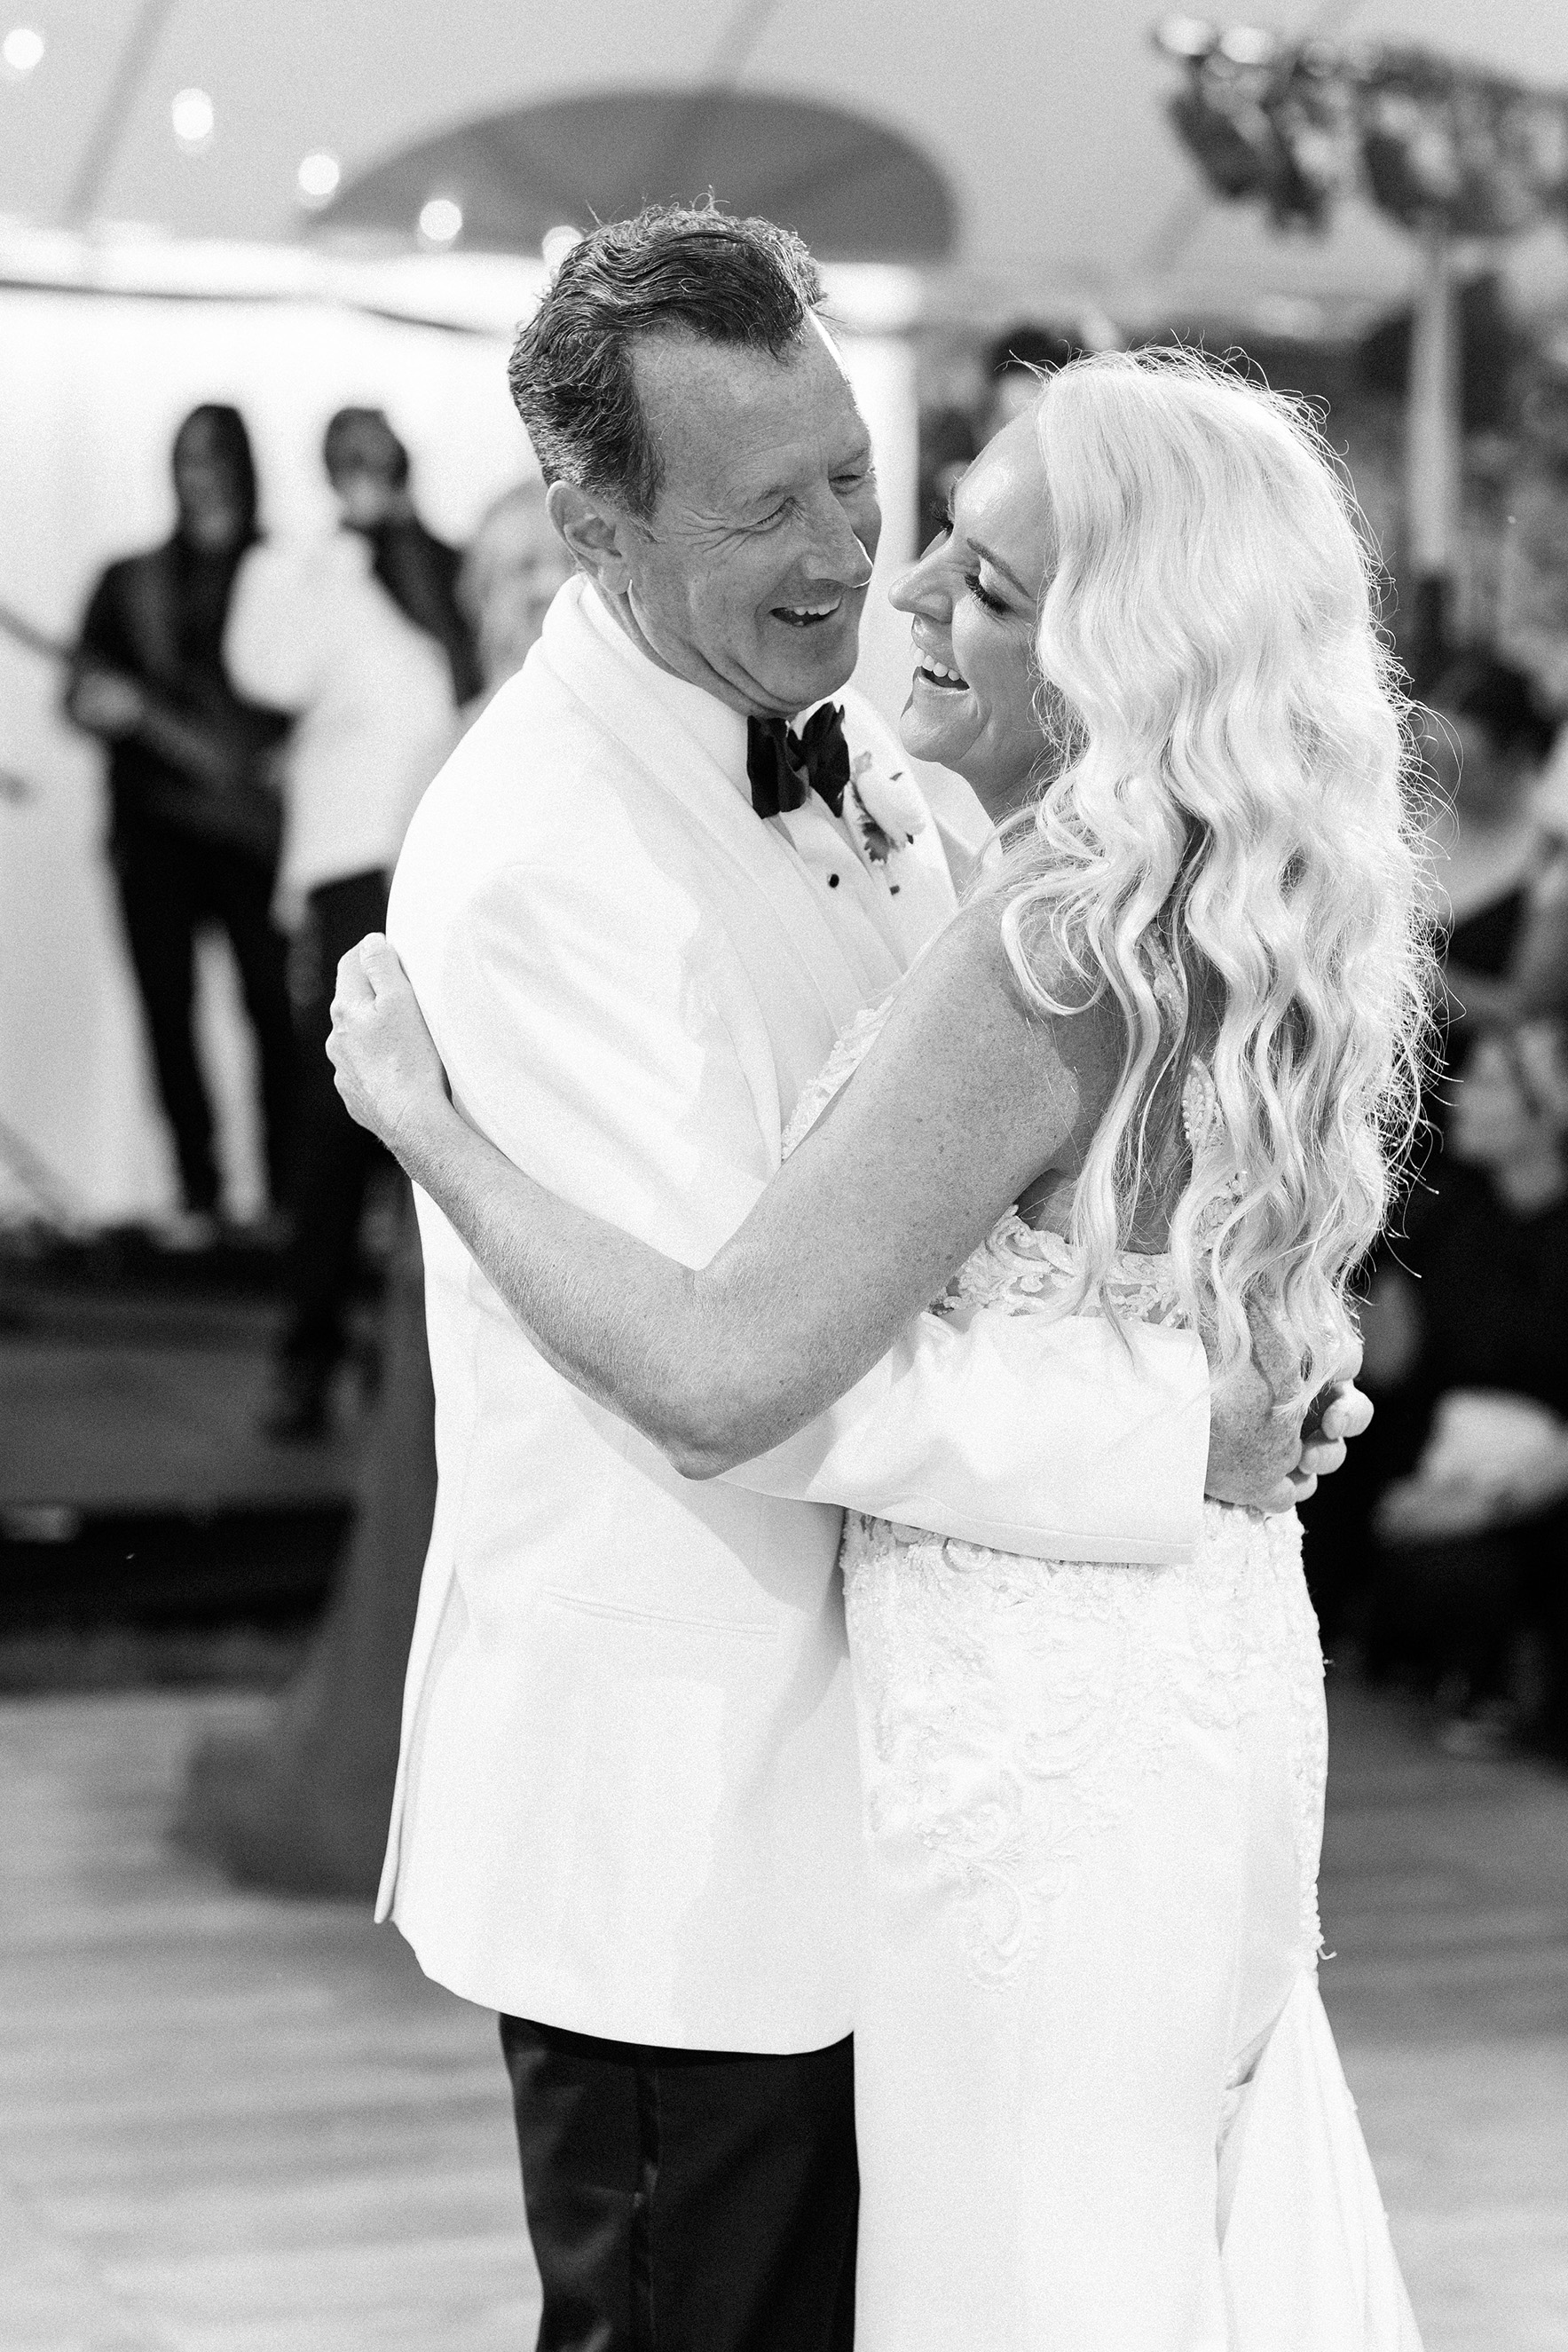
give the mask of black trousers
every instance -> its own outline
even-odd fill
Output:
[[[193,1035],[193,942],[201,925],[217,925],[230,940],[257,1047],[267,1162],[272,1200],[284,1201],[291,1160],[296,1066],[283,940],[270,919],[273,876],[266,866],[228,847],[195,841],[171,831],[138,829],[115,840],[113,857],[131,955],[147,1020],[160,1097],[172,1131],[185,1204],[193,1211],[210,1211],[218,1203],[219,1178],[213,1154],[213,1118]]]
[[[528,2223],[545,2292],[537,2352],[852,2352],[858,2192],[851,2040],[799,2057],[696,2053],[604,2041],[503,2015],[499,2032],[513,2089]]]
[[[389,883],[385,870],[374,869],[335,880],[308,892],[307,919],[296,941],[296,1007],[299,1051],[298,1146],[289,1194],[292,1231],[285,1277],[290,1309],[283,1349],[290,1362],[325,1376],[344,1351],[344,1311],[355,1272],[357,1242],[368,1176],[382,1150],[373,1138],[352,1120],[337,1093],[326,1049],[338,962],[367,932],[385,929]]]

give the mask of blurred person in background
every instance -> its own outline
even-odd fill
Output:
[[[1547,709],[1559,719],[1568,718],[1568,370],[1545,357],[1522,386],[1516,459],[1508,487],[1508,524],[1498,586],[1497,641],[1500,653],[1531,677]]]
[[[1509,1732],[1522,1703],[1529,1727],[1561,1750],[1568,1740],[1568,1055],[1558,1026],[1536,1024],[1487,1036],[1474,1045],[1452,1099],[1438,1189],[1401,1254],[1406,1263],[1382,1270],[1367,1340],[1414,1425],[1416,1460],[1409,1475],[1389,1487],[1376,1515],[1382,1544],[1371,1633],[1373,1664],[1414,1663],[1447,1704],[1449,1746],[1479,1746]],[[1521,1657],[1528,1688],[1518,1690]]]
[[[232,947],[256,1043],[267,1166],[273,1206],[286,1198],[296,1075],[282,939],[271,919],[280,817],[268,762],[288,723],[262,693],[248,700],[225,667],[224,637],[237,572],[256,541],[257,484],[248,434],[235,408],[209,403],[194,409],[180,426],[172,452],[177,527],[162,546],[111,563],[91,593],[65,700],[69,717],[110,748],[110,849],[134,972],[147,1019],[159,1095],[174,1139],[183,1208],[169,1236],[193,1244],[214,1237],[221,1185],[213,1150],[213,1115],[193,1035],[194,936],[204,924],[221,928]]]
[[[946,402],[922,409],[919,428],[917,542],[923,547],[945,528],[948,506],[956,487],[977,454],[981,444],[973,404]]]
[[[1310,1506],[1308,1559],[1315,1602],[1328,1638],[1364,1626],[1369,1603],[1378,1613],[1373,1664],[1386,1671],[1408,1654],[1394,1633],[1397,1615],[1374,1596],[1385,1583],[1385,1565],[1374,1525],[1383,1490],[1409,1473],[1427,1436],[1432,1398],[1414,1375],[1421,1345],[1418,1296],[1405,1268],[1437,1245],[1447,1266],[1472,1246],[1477,1256],[1460,1286],[1468,1300],[1487,1284],[1484,1240],[1492,1193],[1462,1167],[1448,1137],[1471,1061],[1483,1042],[1568,1003],[1568,847],[1541,802],[1538,779],[1552,726],[1526,672],[1485,652],[1469,651],[1453,660],[1431,688],[1424,749],[1436,791],[1428,816],[1427,851],[1431,908],[1446,982],[1426,1076],[1424,1115],[1429,1129],[1421,1177],[1406,1207],[1403,1232],[1381,1243],[1363,1275],[1364,1383],[1378,1402],[1377,1417],[1346,1468]],[[1456,1220],[1446,1224],[1450,1188],[1456,1194]]]
[[[549,520],[543,480],[520,482],[499,496],[482,516],[463,559],[457,583],[457,599],[474,638],[482,681],[477,696],[464,714],[471,721],[505,680],[517,671],[541,632],[551,601],[573,571],[570,558]]]
[[[294,935],[292,973],[298,1040],[298,1141],[288,1192],[291,1228],[286,1274],[289,1309],[266,1423],[277,1439],[311,1439],[326,1433],[332,1377],[346,1348],[345,1318],[373,1147],[340,1107],[324,1055],[337,961],[361,934],[384,923],[391,872],[415,805],[458,737],[460,710],[482,686],[472,631],[456,598],[460,555],[425,529],[412,503],[408,452],[380,410],[349,407],[331,417],[322,457],[341,518],[338,530],[306,548],[253,550],[235,584],[225,646],[230,665],[246,689],[295,717],[285,768],[285,819],[278,894],[284,919]]]
[[[1562,823],[1542,803],[1539,786],[1554,730],[1527,674],[1485,653],[1464,656],[1443,674],[1431,690],[1428,755],[1441,797],[1429,842],[1448,991],[1442,1076],[1458,1077],[1479,1034],[1555,1012],[1568,1003],[1568,844]]]
[[[995,340],[987,355],[986,374],[990,389],[988,404],[979,422],[980,440],[988,441],[1019,416],[1031,412],[1040,392],[1042,376],[1057,370],[1082,355],[1082,346],[1065,332],[1052,326],[1022,322]]]

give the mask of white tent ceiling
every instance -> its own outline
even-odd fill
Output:
[[[1176,71],[1149,47],[1152,0],[270,0],[258,8],[165,0],[149,58],[98,199],[101,214],[189,236],[278,238],[296,228],[295,171],[307,152],[335,152],[347,176],[466,119],[547,98],[632,85],[691,87],[717,71],[747,90],[835,100],[915,141],[949,179],[959,211],[958,246],[936,299],[975,309],[1094,304],[1126,316],[1164,309],[1270,315],[1283,325],[1291,299],[1358,312],[1401,299],[1410,273],[1406,240],[1358,205],[1346,208],[1325,240],[1277,237],[1253,212],[1205,205],[1163,110]],[[62,218],[125,45],[147,0],[0,0],[12,20],[34,24],[48,44],[42,64],[24,80],[0,81],[0,213],[44,225]],[[1536,0],[1333,0],[1316,10],[1277,6],[1256,12],[1287,31],[1309,25],[1335,37],[1416,41],[1487,60],[1544,85],[1568,86],[1568,9]],[[172,95],[193,85],[211,93],[217,127],[204,152],[182,153],[170,126]],[[1549,296],[1568,285],[1568,237],[1554,229],[1533,240],[1523,274]]]

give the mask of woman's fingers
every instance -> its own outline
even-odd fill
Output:
[[[336,985],[331,1009],[335,1020],[340,1010],[345,1013],[362,1009],[373,1001],[373,991],[370,976],[361,961],[361,950],[362,942],[340,958],[337,968]]]
[[[397,953],[385,935],[374,931],[361,940],[356,951],[361,971],[373,994],[379,996],[407,986],[406,976]]]
[[[1350,1382],[1341,1382],[1333,1392],[1319,1423],[1322,1435],[1329,1439],[1350,1440],[1363,1433],[1375,1417],[1372,1400]]]
[[[1318,1434],[1304,1442],[1296,1468],[1301,1475],[1317,1477],[1331,1475],[1342,1467],[1346,1457],[1347,1443],[1343,1439],[1332,1439]]]

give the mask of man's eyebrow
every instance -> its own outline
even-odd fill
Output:
[[[1006,562],[982,543],[970,538],[968,543],[976,554],[988,563],[1009,582],[1026,604],[1030,604],[1034,601],[1032,593]]]

